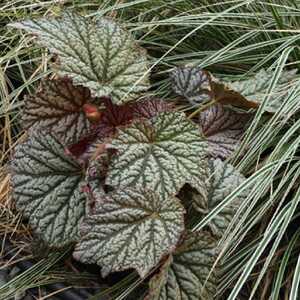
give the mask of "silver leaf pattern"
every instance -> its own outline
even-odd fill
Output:
[[[171,75],[170,75],[172,83],[172,87],[175,93],[186,98],[191,104],[199,104],[205,101],[208,101],[212,99],[211,81],[210,74],[198,67],[190,67],[187,66],[183,67],[179,67],[172,71]]]
[[[207,203],[208,203],[208,209],[203,209],[202,201],[202,197],[196,193],[192,193],[191,201],[196,209],[203,217],[206,215],[219,204],[233,191],[241,185],[245,179],[245,177],[231,165],[219,159],[212,159],[209,161],[210,171],[210,178]],[[208,225],[212,233],[216,236],[221,237],[227,228],[242,202],[246,198],[248,193],[247,191],[244,191],[238,196],[218,214],[210,221]]]
[[[208,177],[206,143],[201,137],[198,127],[185,117],[184,113],[174,112],[166,112],[158,114],[152,121],[152,125],[149,121],[140,122],[142,121],[134,122],[129,126],[119,130],[119,134],[112,142],[111,147],[117,150],[117,154],[113,157],[106,182],[108,185],[117,186],[123,186],[138,185],[157,192],[165,198],[171,195],[175,195],[185,183],[189,183],[199,191],[204,198],[206,198],[206,190],[205,181]]]
[[[75,85],[82,85],[90,89],[93,96],[102,97],[111,97],[114,104],[120,104],[136,98],[139,93],[147,90],[149,86],[149,82],[147,74],[148,65],[145,51],[140,48],[129,33],[111,19],[106,18],[102,18],[95,23],[88,19],[74,13],[66,12],[61,18],[29,20],[10,24],[12,27],[23,29],[36,36],[40,45],[46,47],[53,53],[58,55],[59,61],[57,68],[58,75],[71,77]]]
[[[149,283],[150,287],[149,292],[144,300],[208,300],[215,299],[214,296],[217,290],[219,272],[218,268],[213,268],[215,262],[217,258],[217,242],[208,232],[200,231],[202,232],[188,233],[185,237],[183,243],[178,247],[174,254],[170,256],[162,266],[159,273],[152,278]]]
[[[138,189],[128,188],[115,191],[110,194],[97,199],[94,213],[88,216],[82,226],[82,239],[75,249],[74,257],[84,263],[96,263],[102,266],[102,275],[105,276],[114,271],[120,271],[135,268],[143,278],[154,266],[156,266],[162,257],[172,251],[179,239],[184,229],[184,215],[185,211],[178,199],[174,197],[163,199],[156,193],[145,189]]]
[[[11,163],[13,194],[18,209],[22,211],[24,216],[29,218],[29,223],[33,228],[42,238],[46,242],[51,246],[59,247],[77,240],[79,233],[79,226],[86,212],[86,198],[82,190],[83,186],[85,185],[84,176],[81,166],[71,157],[64,154],[64,148],[52,135],[41,132],[36,132],[25,142],[17,146],[14,158]]]

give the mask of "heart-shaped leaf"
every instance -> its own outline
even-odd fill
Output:
[[[86,212],[86,198],[82,190],[85,184],[84,179],[84,173],[81,167],[72,157],[68,156],[64,153],[64,148],[52,135],[41,132],[35,132],[27,141],[17,146],[14,158],[11,165],[12,171],[12,182],[15,201],[18,209],[22,211],[24,216],[28,218],[31,225],[34,229],[42,238],[46,242],[51,246],[59,247],[77,240],[79,232],[79,226]]]
[[[159,261],[162,257],[172,251],[179,239],[184,229],[184,209],[177,198],[173,197],[164,199],[154,192],[142,189],[138,190],[132,188],[128,188],[123,190],[118,190],[97,200],[94,214],[88,216],[82,226],[82,239],[75,249],[74,256],[77,259],[85,263],[96,263],[102,266],[102,273],[104,277],[111,272],[135,268],[143,278]]]
[[[170,75],[172,82],[172,87],[175,93],[186,98],[191,104],[198,104],[212,99],[211,80],[210,74],[198,67],[191,67],[185,66],[187,67],[179,67],[174,70]]]
[[[67,11],[61,18],[49,19],[44,18],[36,20],[31,20],[10,24],[12,27],[23,29],[37,36],[39,44],[47,48],[53,53],[58,55],[59,61],[57,68],[58,75],[71,77],[75,85],[82,85],[90,89],[93,96],[104,96],[111,97],[115,104],[120,104],[135,98],[141,92],[146,90],[149,85],[147,73],[148,66],[145,52],[137,46],[131,35],[111,19],[105,18],[101,18],[96,23],[89,19]]]
[[[113,157],[108,174],[106,183],[116,187],[121,186],[138,185],[158,192],[164,199],[171,195],[175,195],[185,183],[189,183],[194,187],[206,198],[206,188],[204,183],[207,176],[206,144],[200,136],[199,128],[185,117],[184,113],[174,112],[165,112],[160,114],[152,120],[152,124],[148,120],[136,122],[125,128],[120,129],[118,135],[112,142],[111,147],[118,150],[117,154]]]
[[[199,122],[203,133],[206,137],[208,142],[209,148],[209,154],[214,157],[218,157],[224,159],[230,157],[238,147],[240,145],[240,141],[247,128],[247,124],[248,125],[253,115],[249,113],[240,113],[233,110],[225,107],[220,104],[215,105],[210,107],[206,110],[201,113],[199,117]]]
[[[219,204],[232,192],[242,184],[245,179],[245,177],[231,165],[227,163],[225,163],[219,159],[212,159],[209,161],[210,171],[210,178],[208,194],[208,209],[203,209],[202,201],[202,197],[198,194],[192,193],[192,200],[195,208],[202,216],[206,215]],[[227,228],[237,210],[240,206],[242,201],[247,197],[248,192],[244,191],[232,201],[217,215],[210,221],[209,226],[210,229],[215,236],[221,236]]]
[[[95,100],[91,98],[89,90],[83,87],[74,87],[71,81],[65,78],[52,80],[48,79],[43,80],[40,88],[35,95],[27,97],[25,103],[26,104],[23,119],[25,128],[38,129],[48,129],[55,133],[56,136],[67,144],[72,144],[77,142],[83,137],[89,134],[91,130],[91,123],[86,116],[84,109],[84,105]]]
[[[152,278],[149,283],[150,287],[149,293],[145,299],[148,300],[208,300],[215,299],[214,296],[217,290],[218,278],[218,270],[213,268],[213,266],[217,258],[217,241],[207,232],[196,232],[194,233],[188,233],[183,242],[176,250],[174,254],[170,256],[162,266],[159,273]]]

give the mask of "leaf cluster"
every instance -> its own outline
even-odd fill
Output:
[[[101,266],[103,277],[112,272],[135,268],[143,279],[150,275],[148,299],[210,299],[215,295],[220,271],[215,265],[219,251],[218,240],[223,234],[245,196],[238,196],[202,230],[193,231],[190,220],[194,215],[205,217],[229,195],[233,193],[245,179],[234,167],[224,161],[236,151],[247,125],[252,119],[252,113],[236,110],[263,107],[264,111],[272,113],[276,107],[271,109],[260,105],[268,77],[264,75],[244,82],[223,83],[198,67],[188,66],[177,68],[171,75],[174,92],[198,107],[189,117],[161,99],[147,97],[146,90],[150,88],[147,56],[130,34],[113,20],[105,18],[92,22],[81,16],[66,12],[60,19],[43,19],[16,23],[11,26],[23,29],[36,36],[38,43],[57,56],[53,68],[56,76],[44,79],[35,94],[27,98],[23,119],[24,126],[28,131],[28,139],[18,146],[11,164],[12,184],[17,207],[29,221],[36,234],[51,247],[61,247],[67,244],[75,244],[74,257],[85,263],[96,263]],[[283,96],[280,90],[274,101],[282,101]],[[188,186],[188,192],[184,193],[184,187]],[[296,74],[292,73],[287,82]]]

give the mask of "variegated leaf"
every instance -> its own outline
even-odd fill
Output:
[[[215,294],[217,290],[218,278],[218,268],[213,268],[217,258],[217,241],[207,232],[201,231],[203,232],[188,233],[183,242],[177,249],[174,254],[170,256],[162,266],[159,273],[152,278],[149,283],[150,287],[149,292],[145,300],[210,300],[215,299]]]
[[[201,137],[197,126],[187,119],[183,113],[176,112],[166,112],[158,115],[152,120],[152,124],[148,121],[138,121],[125,128],[119,130],[119,134],[112,142],[111,147],[117,150],[117,154],[113,157],[108,174],[106,184],[118,187],[123,186],[138,185],[158,192],[162,197],[166,198],[170,195],[176,194],[185,183],[189,183],[194,187],[206,198],[206,188],[204,182],[207,177],[206,144]]]
[[[246,130],[249,123],[253,116],[252,114],[248,113],[240,113],[233,110],[225,107],[220,104],[215,105],[210,107],[206,110],[200,113],[199,120],[200,125],[203,133],[206,137],[208,142],[209,148],[209,154],[214,157],[218,157],[222,159],[225,159],[229,157],[233,154],[240,144],[241,139]]]
[[[58,137],[67,144],[72,144],[77,142],[83,137],[89,134],[91,130],[91,122],[87,119],[83,108],[85,104],[94,101],[91,97],[88,89],[83,87],[74,87],[71,81],[65,78],[52,80],[48,79],[43,80],[40,88],[35,95],[27,97],[25,103],[25,110],[23,118],[23,121],[25,128],[38,129],[47,129],[52,131]]]
[[[205,101],[209,101],[212,97],[211,82],[210,74],[198,67],[191,67],[185,66],[187,67],[179,67],[174,70],[170,75],[172,82],[172,86],[175,93],[186,98],[191,104],[199,104]]]
[[[82,238],[80,242],[77,246],[74,253],[75,258],[85,263],[96,263],[102,266],[102,274],[105,276],[114,271],[119,271],[134,268],[138,271],[142,278],[160,261],[162,257],[172,251],[179,239],[184,229],[184,214],[185,212],[178,199],[174,197],[163,199],[155,192],[143,189],[126,188],[128,189],[118,190],[97,200],[94,214],[88,216],[82,226]]]
[[[59,247],[77,240],[78,236],[79,226],[86,212],[86,198],[82,190],[85,184],[84,179],[84,173],[81,167],[72,157],[68,156],[64,153],[64,147],[51,135],[40,132],[35,132],[27,141],[17,146],[14,158],[11,164],[13,193],[17,208],[22,211],[24,216],[29,219],[29,222],[33,228],[41,237],[46,242],[51,246]]]
[[[58,75],[71,77],[75,85],[82,85],[90,89],[93,96],[101,97],[106,96],[111,97],[114,103],[120,104],[136,98],[137,94],[147,89],[149,85],[147,73],[148,66],[145,52],[140,49],[130,34],[111,19],[106,18],[102,18],[95,22],[74,13],[68,12],[59,18],[51,19],[45,18],[14,23],[10,25],[16,28],[24,29],[28,32],[37,36],[39,44],[46,47],[53,53],[58,55],[59,61],[57,68]]]
[[[192,201],[196,209],[203,217],[207,214],[228,196],[232,192],[242,184],[245,178],[241,173],[234,169],[232,165],[223,162],[219,159],[212,159],[209,161],[210,171],[210,181],[208,195],[208,209],[203,209],[202,202],[202,197],[195,193],[192,194]],[[210,221],[209,226],[210,229],[215,236],[221,236],[227,228],[232,219],[242,202],[247,196],[248,192],[244,191],[235,199],[228,205],[217,215]]]
[[[269,71],[261,69],[258,73],[246,80],[241,81],[229,82],[224,85],[226,89],[238,94],[247,99],[248,103],[249,104],[245,103],[241,106],[248,107],[258,107],[266,95],[271,80],[274,74],[274,72],[270,70]],[[283,71],[278,81],[277,86],[273,91],[268,102],[265,107],[265,110],[272,113],[276,112],[282,103],[289,90],[288,84],[295,79],[300,77],[296,74],[298,69]],[[234,98],[229,95],[226,102],[235,105],[230,98]]]

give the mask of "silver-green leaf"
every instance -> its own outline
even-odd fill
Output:
[[[23,119],[24,127],[36,130],[45,129],[50,130],[66,144],[72,144],[77,142],[91,132],[92,125],[85,115],[83,108],[85,104],[94,101],[91,97],[88,89],[83,87],[74,87],[71,81],[65,78],[61,79],[56,79],[52,80],[48,79],[43,80],[39,89],[35,94],[26,98]]]
[[[206,143],[200,135],[198,127],[185,117],[184,113],[174,112],[165,112],[158,115],[152,121],[137,121],[126,127],[119,130],[119,135],[111,142],[111,147],[117,150],[117,154],[113,157],[108,174],[106,184],[114,186],[123,186],[138,185],[157,192],[165,199],[170,195],[175,195],[185,183],[189,183],[199,191],[204,198],[206,198],[206,190],[205,181],[208,176],[208,169],[206,155]]]
[[[106,18],[102,18],[95,22],[89,19],[71,12],[65,12],[61,18],[45,18],[14,23],[10,25],[16,28],[24,29],[28,32],[37,36],[40,45],[46,47],[53,53],[58,55],[59,61],[57,68],[58,75],[71,77],[75,85],[82,85],[90,89],[93,96],[103,97],[101,96],[111,97],[114,104],[120,104],[136,98],[139,93],[146,90],[149,85],[147,73],[148,66],[145,51],[140,49],[130,34],[111,19]]]
[[[172,87],[175,93],[186,98],[191,104],[199,104],[205,101],[208,101],[212,99],[211,80],[210,74],[198,67],[192,67],[186,66],[184,67],[179,67],[173,70],[170,76],[172,83]]]
[[[199,213],[203,216],[207,214],[228,196],[232,192],[242,184],[245,179],[245,177],[230,164],[226,163],[219,159],[212,159],[209,161],[210,171],[210,177],[207,204],[208,202],[208,209],[204,209],[202,203],[202,197],[196,193],[192,193],[192,199],[194,206]],[[240,206],[242,202],[247,196],[247,192],[243,191],[235,199],[210,221],[209,226],[210,229],[215,236],[221,236],[227,228],[236,212]]]
[[[82,168],[72,157],[68,156],[64,153],[64,147],[52,135],[39,132],[35,132],[27,141],[17,146],[15,154],[11,164],[12,176],[13,195],[18,209],[23,212],[24,217],[29,218],[29,223],[35,231],[50,246],[59,247],[69,243],[77,241],[79,234],[79,226],[86,212],[86,198],[82,190],[84,184],[84,176]]]
[[[177,198],[173,197],[163,199],[155,192],[143,189],[138,189],[128,188],[115,191],[105,196],[102,195],[96,202],[96,206],[93,214],[88,216],[82,226],[82,238],[80,242],[77,246],[74,253],[75,258],[85,263],[96,263],[102,266],[102,275],[105,276],[114,271],[120,271],[132,268],[136,269],[142,278],[155,266],[156,266],[163,256],[171,252],[177,243],[184,229],[184,215],[185,211]]]
[[[159,273],[152,278],[149,284],[150,288],[145,300],[212,300],[217,290],[218,278],[218,267],[214,269],[214,264],[217,258],[217,241],[207,232],[202,231],[187,234],[182,244],[177,249],[174,254],[170,256],[162,266]]]

